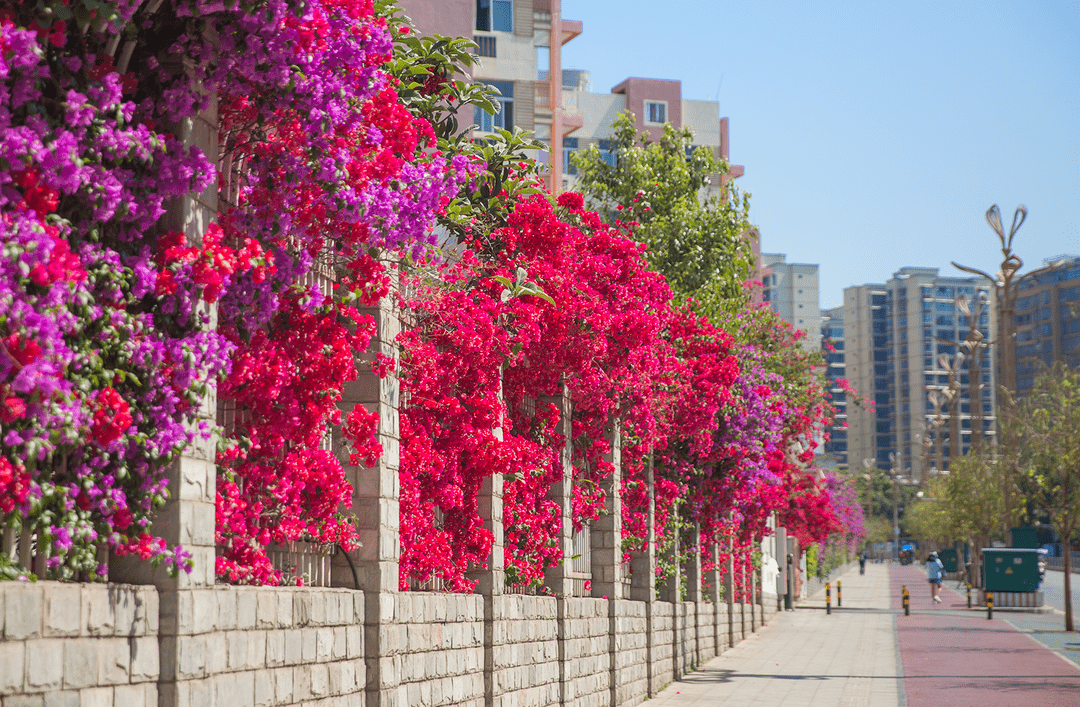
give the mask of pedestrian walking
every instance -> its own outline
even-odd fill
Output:
[[[941,603],[940,592],[944,574],[944,567],[936,552],[931,551],[926,561],[926,565],[932,598],[935,603]]]
[[[868,552],[864,549],[859,558],[860,575],[865,575],[865,567],[868,557]]]

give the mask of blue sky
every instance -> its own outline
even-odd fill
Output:
[[[939,267],[943,274],[961,274],[949,265],[951,259],[995,273],[1001,259],[997,241],[982,214],[996,202],[1010,221],[1016,204],[1026,204],[1030,216],[1013,243],[1027,267],[1040,266],[1043,258],[1064,253],[1080,254],[1080,2],[895,2],[672,0],[666,2],[563,0],[562,17],[583,21],[584,33],[563,47],[563,66],[589,70],[594,92],[605,92],[628,76],[681,79],[684,98],[719,100],[721,116],[731,117],[731,160],[747,169],[737,184],[752,193],[751,218],[761,229],[763,251],[786,253],[789,261],[820,264],[822,308],[840,305],[844,286],[886,281],[901,266]]]

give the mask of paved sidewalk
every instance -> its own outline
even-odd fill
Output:
[[[895,616],[890,609],[888,565],[867,564],[866,575],[859,575],[857,568],[841,577],[844,609],[835,609],[831,617],[824,612],[824,592],[820,592],[795,611],[777,614],[760,633],[745,640],[679,682],[674,683],[646,704],[676,707],[693,706],[743,707],[753,705],[781,705],[785,707],[835,706],[852,707],[895,707],[899,705]]]
[[[931,603],[925,573],[919,566],[868,565],[864,577],[856,569],[842,575],[843,607],[837,607],[833,586],[833,615],[825,615],[823,591],[801,604],[797,611],[780,613],[761,631],[672,685],[648,703],[670,707],[735,707],[775,705],[786,707],[941,707],[1080,706],[1080,668],[1016,628],[1009,620],[1020,616],[998,611],[990,622],[983,611],[966,609],[966,598],[948,586],[942,591],[943,604]],[[911,616],[902,616],[900,585],[907,584],[911,594]]]

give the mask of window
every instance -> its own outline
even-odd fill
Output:
[[[569,175],[573,175],[577,173],[577,168],[571,159],[571,154],[579,149],[579,143],[578,138],[568,137],[563,137],[563,173]]]
[[[477,0],[476,7],[476,29],[482,31],[513,32],[513,0]]]
[[[514,93],[514,86],[513,82],[493,81],[489,83],[502,94],[496,97],[500,110],[497,114],[492,115],[476,106],[474,113],[474,122],[482,132],[493,132],[497,129],[512,130],[514,124],[513,101]]]
[[[657,101],[645,101],[644,107],[645,109],[645,124],[663,124],[667,122],[666,110],[667,106],[667,102]]]
[[[608,166],[613,168],[617,166],[617,162],[616,145],[614,140],[601,139],[598,146],[601,158]]]

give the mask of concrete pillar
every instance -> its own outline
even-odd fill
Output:
[[[740,609],[740,627],[742,636],[745,638],[747,634],[746,629],[746,613],[745,608],[747,605],[747,599],[745,595],[745,589],[747,585],[746,580],[746,565],[745,558],[740,557],[738,564],[738,575],[740,579],[740,585],[744,589],[739,603]]]
[[[757,629],[756,614],[756,607],[758,602],[757,597],[756,570],[751,564],[750,571],[750,595],[749,602],[751,609],[751,631],[755,633]],[[752,554],[750,556],[752,560]]]
[[[505,591],[505,566],[503,512],[503,475],[497,474],[484,479],[478,493],[478,512],[483,521],[484,527],[492,533],[492,545],[484,567],[472,567],[466,577],[476,582],[475,592],[483,596],[484,608],[484,683],[485,705],[495,705],[495,642],[499,633],[496,620],[495,604]],[[503,440],[505,421],[500,420],[500,426],[494,430],[496,439]],[[500,400],[502,395],[500,378]]]
[[[566,644],[568,635],[567,600],[573,593],[572,570],[572,539],[573,535],[572,514],[573,475],[572,458],[572,407],[568,389],[563,385],[559,395],[537,399],[537,404],[553,403],[559,409],[559,420],[555,431],[563,436],[564,440],[560,455],[563,472],[561,478],[550,487],[547,498],[559,505],[560,527],[558,538],[561,560],[556,566],[544,570],[544,588],[554,594],[557,604],[558,638],[558,653],[560,704],[565,704],[567,697],[566,662]]]
[[[734,614],[735,592],[734,577],[734,549],[732,535],[729,535],[727,544],[728,560],[727,558],[724,580],[727,609],[728,633],[728,646],[734,646]],[[735,532],[733,526],[729,531],[731,533]]]
[[[592,561],[591,596],[595,598],[607,597],[608,621],[609,627],[608,646],[610,702],[613,706],[618,704],[617,689],[617,665],[616,656],[618,648],[616,602],[623,598],[623,582],[621,512],[621,431],[617,422],[607,434],[610,449],[604,459],[614,467],[611,476],[601,480],[600,484],[605,493],[604,513],[593,523],[590,536]]]
[[[215,561],[216,438],[205,440],[198,433],[167,471],[169,498],[157,513],[151,529],[171,546],[179,544],[192,555],[193,567],[191,574],[180,571],[176,577],[169,577],[164,567],[154,568],[136,556],[112,557],[109,563],[109,582],[153,585],[159,590],[159,653],[160,679],[158,683],[159,704],[164,705],[178,704],[180,687],[177,674],[181,645],[195,640],[193,623],[181,617],[206,611],[214,603]],[[183,231],[190,243],[198,243],[217,213],[217,182],[199,194],[189,194],[170,201],[161,223],[163,229],[169,232]],[[207,111],[193,118],[185,118],[169,128],[185,148],[196,147],[204,152],[211,163],[218,163],[218,131],[217,98],[212,93]],[[196,426],[203,421],[213,427],[217,414],[216,391],[212,381],[200,404]],[[204,314],[207,330],[217,327],[216,307],[200,302],[193,313],[197,320]]]
[[[787,554],[787,545],[786,528],[779,525],[776,529],[775,549],[776,553],[775,555],[778,566],[777,590],[777,610],[780,611],[790,608],[787,604],[787,587],[788,577]]]
[[[550,487],[547,497],[558,505],[560,516],[560,533],[558,539],[562,559],[556,566],[547,568],[544,573],[544,588],[559,596],[569,596],[572,592],[571,572],[572,568],[572,538],[573,532],[572,517],[573,472],[571,459],[572,451],[572,430],[571,423],[572,407],[568,391],[563,387],[560,395],[537,399],[537,405],[554,404],[559,410],[560,415],[555,432],[563,436],[564,442],[560,455],[563,473],[560,479]]]
[[[333,558],[331,581],[333,586],[355,587],[364,591],[365,623],[366,703],[370,707],[396,707],[405,705],[399,674],[402,629],[394,623],[398,593],[400,548],[399,473],[400,445],[399,420],[399,385],[397,376],[378,377],[369,365],[378,354],[398,360],[396,339],[400,329],[400,320],[391,295],[373,307],[360,309],[361,313],[373,316],[377,329],[366,351],[357,361],[358,379],[346,385],[339,406],[346,415],[358,404],[379,415],[377,438],[383,453],[372,467],[352,466],[349,459],[350,450],[336,430],[335,450],[353,487],[352,504],[361,546],[349,553],[349,562],[340,553]]]
[[[655,572],[655,519],[653,457],[650,452],[645,471],[645,480],[647,487],[648,504],[646,519],[646,536],[643,551],[632,553],[631,564],[631,576],[630,599],[645,602],[646,633],[647,637],[646,652],[646,665],[651,666],[652,662],[654,640],[653,631],[653,606],[656,599]],[[651,667],[647,671],[647,690],[650,697],[656,694],[661,686],[654,683]]]
[[[698,610],[702,599],[700,524],[694,523],[691,533],[689,552],[690,557],[687,562],[685,570],[686,582],[686,595],[685,600],[693,605],[694,615],[692,621],[688,614],[684,630],[687,636],[692,636],[693,653],[691,664],[696,666],[700,661],[701,648],[699,640]],[[687,643],[691,642],[688,637]]]
[[[677,518],[678,508],[678,502],[672,512],[671,522],[673,526],[671,543],[664,551],[666,558],[673,569],[672,574],[666,580],[660,590],[660,600],[672,604],[672,655],[674,680],[681,679],[682,675],[680,654],[684,628],[680,619],[680,592],[682,576],[682,569],[679,561],[680,541]]]
[[[714,555],[713,568],[708,572],[709,596],[714,608],[714,643],[716,655],[722,654],[722,634],[720,626],[721,598],[721,574],[719,566],[719,545],[714,543],[712,548]]]
[[[612,475],[602,480],[600,484],[606,495],[603,515],[593,522],[590,536],[591,542],[592,564],[591,597],[606,597],[610,600],[623,599],[623,584],[621,512],[621,434],[617,425],[607,435],[612,450],[604,457],[614,468]]]

